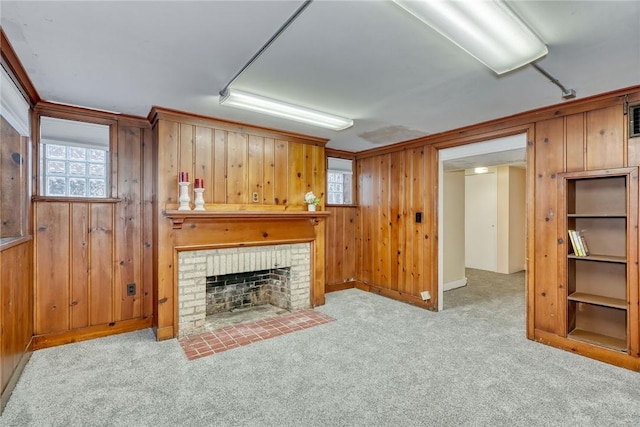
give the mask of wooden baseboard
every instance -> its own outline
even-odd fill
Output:
[[[157,340],[160,341],[166,340],[174,338],[174,331],[173,326],[167,326],[169,327],[155,328],[154,330],[156,337]]]
[[[432,311],[437,311],[437,306],[431,301],[423,301],[420,297],[389,289],[382,288],[375,285],[365,283],[356,281],[354,286],[358,289],[369,292],[376,293],[383,296],[403,302],[418,306]]]
[[[348,281],[350,282],[336,283],[338,284],[325,285],[325,294],[327,293],[345,290],[347,289],[351,289],[356,287],[355,283],[357,282],[353,281]]]
[[[152,326],[152,317],[144,317],[146,318],[135,319],[94,326],[56,333],[34,336],[32,343],[31,349],[36,350],[97,338],[138,330],[148,328]]]
[[[634,357],[630,355],[601,347],[559,336],[539,329],[535,329],[533,340],[541,343],[577,354],[586,357],[617,366],[631,370],[640,372],[640,358]]]
[[[28,350],[31,348],[32,344],[30,343],[25,351],[22,355],[19,361],[6,386],[0,395],[0,414],[2,413],[24,369],[32,354],[32,351]]]

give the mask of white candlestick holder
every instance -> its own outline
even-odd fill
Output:
[[[180,204],[178,210],[182,211],[187,210],[191,210],[190,203],[190,198],[189,194],[188,189],[190,183],[188,182],[179,182],[180,189],[180,193],[179,200]]]
[[[195,206],[194,211],[205,211],[204,204],[204,200],[203,196],[204,188],[196,188],[194,189],[195,195]]]

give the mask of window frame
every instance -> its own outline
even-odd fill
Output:
[[[62,106],[61,110],[44,107],[40,108],[36,107],[34,125],[34,148],[33,163],[34,173],[33,178],[34,200],[73,201],[80,201],[97,203],[117,201],[117,133],[117,121],[106,117],[92,116],[77,114],[72,111],[60,111],[65,108],[71,110],[75,108]],[[109,127],[109,141],[105,175],[106,185],[105,197],[77,196],[68,196],[46,195],[46,183],[44,179],[44,159],[42,151],[45,146],[41,141],[41,121],[43,117],[66,120],[99,125],[105,125]]]
[[[354,154],[349,153],[337,150],[326,149],[325,153],[326,155],[326,161],[325,170],[326,174],[325,180],[327,200],[326,206],[335,207],[352,207],[357,205],[356,165],[356,159]],[[329,172],[334,172],[350,174],[351,175],[351,191],[352,199],[350,203],[341,203],[337,204],[333,203],[329,203],[329,191],[328,186]],[[330,158],[333,158],[343,160],[347,160],[351,162],[351,169],[350,173],[348,171],[335,169],[329,167]]]

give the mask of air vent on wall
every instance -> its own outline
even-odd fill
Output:
[[[629,113],[628,115],[630,123],[629,130],[629,137],[640,137],[640,105],[629,106]]]

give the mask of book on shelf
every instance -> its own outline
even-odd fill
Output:
[[[580,244],[581,242],[583,253],[584,251],[584,256],[586,256],[590,255],[590,252],[588,248],[586,240],[583,234],[577,231],[578,235],[580,239]]]
[[[582,257],[586,256],[582,243],[582,239],[579,233],[575,230],[567,230],[572,244],[573,251],[575,256]]]

